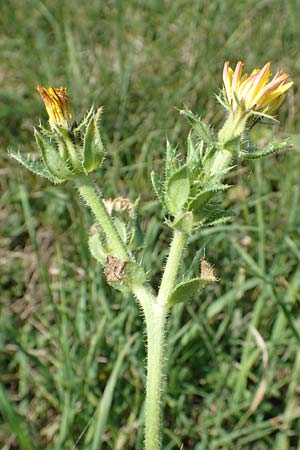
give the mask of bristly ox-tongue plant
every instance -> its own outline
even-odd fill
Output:
[[[199,273],[195,277],[178,282],[178,274],[184,248],[197,229],[221,223],[231,219],[223,207],[220,194],[230,188],[226,181],[226,176],[238,160],[258,158],[289,147],[288,142],[279,142],[258,150],[249,139],[249,130],[264,118],[272,120],[293,82],[288,82],[288,75],[280,70],[271,78],[270,62],[261,69],[254,69],[251,74],[243,74],[243,62],[238,62],[234,71],[226,61],[223,71],[223,89],[217,98],[227,111],[225,123],[218,132],[190,111],[182,110],[181,114],[190,121],[191,127],[187,140],[186,154],[179,153],[175,145],[167,141],[164,174],[151,173],[151,178],[154,189],[166,217],[165,224],[170,228],[172,235],[168,258],[162,272],[161,284],[157,290],[151,284],[151,274],[144,271],[140,256],[142,234],[138,220],[138,203],[121,197],[104,200],[105,186],[95,186],[92,174],[102,165],[105,152],[100,131],[101,108],[97,109],[92,108],[80,123],[76,123],[66,88],[42,87],[37,88],[43,100],[49,116],[49,127],[39,126],[35,130],[35,138],[40,151],[40,159],[32,160],[19,153],[11,153],[13,157],[34,174],[44,177],[55,185],[70,181],[94,216],[97,227],[89,240],[91,253],[103,268],[107,280],[111,287],[126,293],[131,292],[139,304],[145,320],[147,339],[147,371],[145,413],[145,450],[159,450],[161,446],[162,375],[164,368],[163,363],[167,345],[166,327],[167,319],[174,305],[194,299],[199,301],[206,286],[217,281],[212,268],[208,262],[203,259]]]

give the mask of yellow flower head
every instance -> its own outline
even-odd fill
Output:
[[[73,121],[72,113],[69,99],[67,95],[67,89],[63,87],[58,88],[50,87],[47,89],[41,86],[38,86],[37,89],[42,98],[49,116],[49,122],[52,129],[54,129],[57,127],[61,127],[66,129],[70,129]]]
[[[272,80],[269,81],[271,74],[271,62],[266,63],[262,69],[254,69],[250,75],[246,74],[242,75],[243,63],[239,60],[234,71],[229,65],[228,61],[224,63],[223,75],[223,79],[225,91],[225,98],[226,106],[231,111],[236,112],[241,109],[246,112],[256,112],[270,115],[274,114],[284,100],[286,91],[293,85],[293,81],[287,82],[289,75],[279,70],[276,73]]]

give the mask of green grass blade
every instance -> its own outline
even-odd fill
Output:
[[[91,426],[94,429],[92,447],[91,445],[91,450],[101,450],[103,441],[103,437],[109,414],[112,404],[113,396],[116,384],[121,372],[124,359],[129,350],[134,338],[134,337],[127,342],[121,351],[115,363],[115,365],[106,385],[104,392],[96,412],[95,419]]]
[[[37,447],[33,446],[27,433],[24,427],[23,421],[19,415],[18,415],[9,398],[4,388],[0,383],[0,403],[1,413],[6,420],[9,424],[12,430],[15,434],[17,440],[20,445],[21,450],[37,450]]]

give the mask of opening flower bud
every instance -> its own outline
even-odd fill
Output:
[[[223,127],[219,133],[219,141],[224,144],[232,140],[241,135],[247,126],[251,126],[256,121],[249,122],[250,116],[267,117],[272,118],[284,100],[288,89],[293,85],[292,81],[288,82],[289,75],[279,69],[271,80],[271,63],[269,62],[264,65],[262,69],[254,69],[250,75],[246,73],[242,74],[244,65],[240,60],[237,64],[234,70],[230,67],[228,60],[224,65],[223,72],[223,80],[224,86],[222,99],[219,99],[223,106],[229,111],[229,115]]]
[[[289,75],[280,70],[278,70],[270,82],[271,72],[271,62],[266,63],[262,69],[254,69],[250,75],[246,73],[242,76],[243,64],[240,60],[234,70],[229,66],[228,60],[224,65],[223,73],[224,91],[224,98],[226,107],[231,111],[236,112],[239,110],[246,112],[260,112],[264,114],[273,115],[284,100],[286,91],[293,85],[293,81],[287,82]]]
[[[67,95],[67,89],[63,87],[57,88],[51,87],[51,86],[47,89],[41,86],[38,86],[37,89],[42,98],[49,116],[49,122],[52,129],[54,130],[58,127],[69,129],[71,128],[73,121],[73,117],[69,98]]]

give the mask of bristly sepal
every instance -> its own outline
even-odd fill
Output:
[[[87,124],[85,132],[83,138],[83,167],[86,174],[90,173],[101,166],[104,156],[104,146],[101,138],[100,131],[100,121],[102,110],[100,107],[96,112],[93,111]]]
[[[53,144],[52,144],[46,139],[35,129],[35,138],[41,153],[42,159],[45,166],[52,175],[56,178],[61,180],[62,182],[71,179],[74,175],[72,171],[69,167],[66,160],[63,159],[59,154],[59,153]]]

